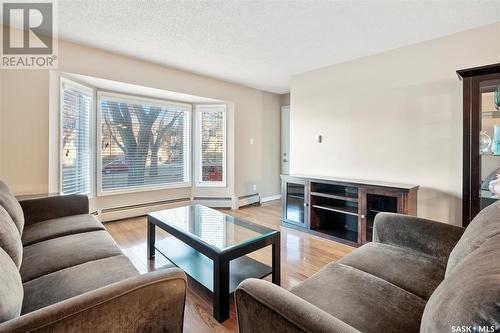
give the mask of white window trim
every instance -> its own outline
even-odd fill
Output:
[[[174,105],[179,107],[186,108],[190,111],[192,110],[192,105],[188,103],[184,103],[165,99],[161,99],[152,97],[142,96],[132,94],[122,93],[101,89],[97,89],[97,97],[106,96],[110,100],[121,102],[125,100],[126,101],[132,103],[147,103],[150,105],[160,107],[164,106],[166,104]]]
[[[97,110],[96,123],[94,127],[97,132],[97,150],[94,155],[97,160],[96,173],[97,177],[97,188],[96,192],[98,197],[109,196],[120,194],[125,194],[151,191],[192,187],[191,176],[191,123],[192,105],[187,103],[183,103],[172,101],[118,93],[101,90],[97,90],[97,96],[96,100]],[[188,181],[182,182],[133,188],[102,191],[102,160],[101,156],[102,152],[102,147],[101,143],[102,139],[101,120],[102,113],[100,100],[104,97],[109,100],[113,100],[121,102],[136,103],[147,103],[153,106],[165,106],[165,104],[178,106],[186,109],[187,116],[186,123],[187,139],[185,143],[186,147],[185,162],[185,175]]]
[[[96,181],[94,176],[96,165],[96,143],[95,139],[96,135],[96,107],[96,93],[95,89],[71,79],[61,76],[59,77],[59,103],[58,107],[59,117],[59,154],[58,158],[59,162],[59,193],[62,194],[63,179],[62,157],[64,153],[63,150],[63,113],[62,111],[64,95],[62,91],[65,85],[68,85],[87,92],[92,96],[90,115],[90,122],[89,124],[90,128],[89,132],[90,136],[90,171],[90,193],[86,195],[90,198],[94,198],[96,193],[95,189]]]
[[[195,126],[196,130],[193,135],[194,139],[194,147],[193,151],[194,155],[194,174],[196,187],[227,187],[227,104],[197,104],[195,107]],[[201,158],[202,154],[201,139],[201,114],[205,112],[220,112],[223,107],[223,139],[224,143],[223,156],[223,180],[219,182],[209,181],[202,181],[202,171]]]

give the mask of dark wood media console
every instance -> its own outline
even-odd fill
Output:
[[[358,246],[372,240],[374,218],[378,212],[392,212],[412,215],[416,215],[418,185],[414,185],[329,177],[305,175],[282,175],[282,225],[298,228],[320,236],[336,240],[351,245]]]

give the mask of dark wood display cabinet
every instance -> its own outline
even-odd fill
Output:
[[[416,215],[418,185],[400,184],[328,177],[301,175],[282,175],[282,224],[355,246],[363,244],[372,240],[374,218],[378,212],[391,212]]]
[[[458,76],[463,82],[463,161],[462,206],[462,224],[465,228],[475,216],[483,209],[499,199],[499,193],[493,193],[490,189],[491,182],[495,180],[500,172],[500,64],[466,69],[457,71]]]

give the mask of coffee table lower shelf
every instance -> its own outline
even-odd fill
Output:
[[[156,242],[155,247],[160,253],[173,263],[184,271],[188,275],[213,293],[213,262],[211,259],[174,237],[171,236]],[[229,292],[233,293],[237,286],[244,280],[248,278],[262,278],[268,275],[272,274],[272,268],[262,263],[247,256],[244,256],[231,260],[229,266]]]

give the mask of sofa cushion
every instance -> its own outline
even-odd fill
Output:
[[[116,256],[88,262],[61,270],[24,283],[24,289],[25,295],[22,308],[22,313],[25,314],[64,300],[128,278],[139,275],[137,271],[125,255]]]
[[[495,326],[498,330],[500,323],[500,234],[488,239],[478,248],[464,259],[449,273],[430,298],[425,308],[421,326],[421,332],[450,332],[452,326],[481,326],[488,327]],[[492,332],[491,328],[488,332]]]
[[[88,214],[83,214],[81,215],[77,215],[52,219],[25,226],[22,237],[22,242],[24,246],[32,245],[32,244],[51,239],[63,236],[85,232],[100,230],[105,230],[104,225],[93,216]]]
[[[304,299],[362,332],[383,332],[387,333],[414,332],[419,331],[421,317],[426,301],[415,295],[384,280],[355,268],[340,263],[331,263],[319,272],[290,290],[294,294]]]
[[[455,267],[468,255],[470,254],[478,248],[487,240],[495,236],[500,234],[500,201],[497,202],[485,208],[473,219],[452,251],[449,257],[446,271],[446,275],[450,274]]]
[[[0,208],[0,246],[11,258],[19,270],[22,259],[22,255],[23,249],[19,232],[16,226],[7,212],[1,205]]]
[[[405,248],[384,244],[371,242],[365,245],[347,255],[338,262],[353,267],[385,280],[422,298],[428,299],[444,278],[445,271],[445,267],[442,261],[436,258],[424,255],[422,253],[413,251]]]
[[[109,234],[103,230],[98,230],[55,238],[30,245],[24,248],[23,259],[20,271],[23,282],[28,281],[53,272],[90,261],[118,255],[122,254]]]
[[[0,248],[0,323],[18,317],[21,312],[21,308],[23,300],[23,287],[18,269],[8,254]]]
[[[0,205],[8,212],[15,224],[18,230],[20,235],[22,234],[24,226],[24,214],[21,206],[13,194],[4,182],[0,181]]]

